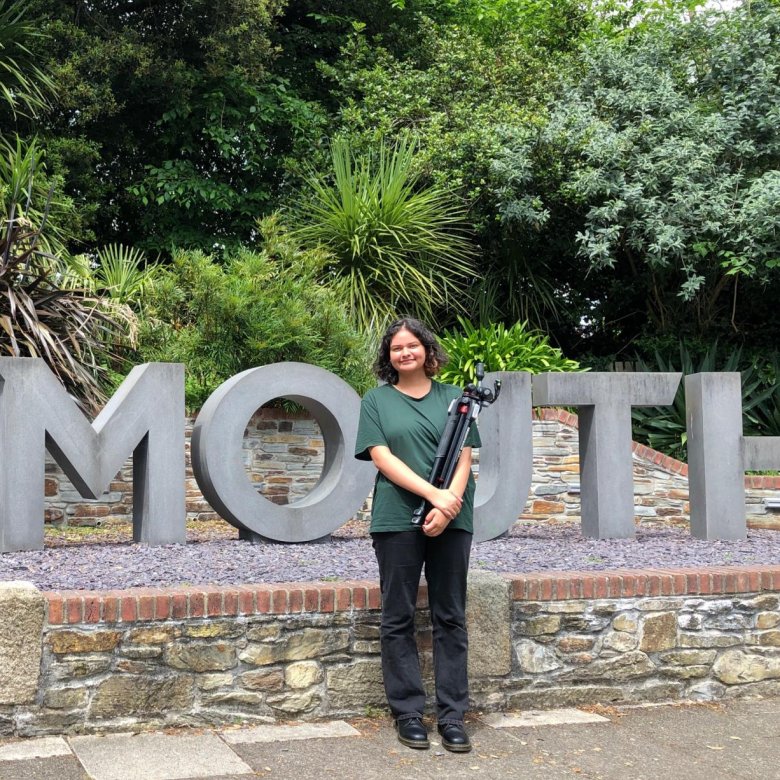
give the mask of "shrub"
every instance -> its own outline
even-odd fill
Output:
[[[527,323],[516,323],[509,328],[501,323],[477,327],[459,317],[461,331],[446,331],[440,340],[450,359],[439,375],[443,382],[462,386],[475,380],[475,367],[478,362],[484,363],[486,371],[526,371],[532,373],[555,371],[583,371],[577,362],[564,357],[561,350],[549,344],[549,338],[538,331],[528,329]]]
[[[146,361],[182,362],[186,367],[186,396],[189,409],[199,408],[216,387],[231,376],[249,368],[284,361],[299,361],[314,364],[337,374],[361,392],[373,385],[366,341],[348,321],[342,288],[338,282],[323,285],[319,281],[326,258],[320,250],[302,251],[272,216],[260,222],[262,252],[239,248],[220,261],[200,251],[177,251],[171,266],[159,271],[142,296],[142,319],[139,331],[139,356]]]
[[[777,435],[780,428],[780,395],[775,378],[778,365],[777,356],[774,357],[774,371],[771,364],[762,372],[754,365],[746,365],[740,349],[732,350],[724,359],[719,359],[717,341],[713,344],[704,356],[698,359],[693,356],[686,343],[680,341],[678,358],[666,357],[657,352],[653,361],[648,362],[640,359],[636,361],[637,370],[646,371],[682,372],[683,376],[696,373],[717,371],[726,372],[741,371],[743,424],[745,435]],[[687,461],[687,425],[684,384],[684,379],[680,383],[673,404],[669,406],[637,407],[632,408],[633,434],[636,440],[677,459]]]

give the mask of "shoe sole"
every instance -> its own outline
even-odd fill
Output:
[[[465,745],[461,744],[455,744],[449,743],[442,741],[442,746],[447,750],[451,752],[462,753],[466,753],[471,751],[473,746],[470,744]]]
[[[442,739],[441,745],[445,750],[449,750],[451,754],[452,753],[470,753],[473,746],[469,741],[465,745],[459,742],[446,742]]]
[[[399,735],[398,738],[399,742],[408,747],[415,749],[430,749],[430,742],[426,741],[410,740],[404,738]]]

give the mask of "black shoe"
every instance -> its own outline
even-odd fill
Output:
[[[472,746],[463,726],[451,723],[438,724],[438,731],[442,738],[442,744],[444,748],[452,752],[471,752]]]
[[[398,738],[401,743],[411,748],[418,749],[426,749],[430,747],[427,730],[420,718],[414,717],[395,721],[398,734]]]

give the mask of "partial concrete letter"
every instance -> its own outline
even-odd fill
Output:
[[[185,541],[184,442],[184,382],[182,365],[157,363],[136,366],[91,425],[42,359],[0,357],[0,552],[43,548],[45,449],[49,451],[80,493],[87,498],[96,498],[106,489],[129,455],[133,453],[133,533],[135,541],[163,544]]]
[[[634,536],[634,511],[632,457],[631,407],[672,404],[681,376],[677,373],[546,373],[533,377],[533,405],[577,406],[579,415],[580,466],[583,535],[596,538],[624,538]]]
[[[360,398],[348,384],[330,372],[311,365],[294,362],[283,362],[245,371],[226,381],[208,399],[197,418],[192,436],[192,456],[193,470],[203,495],[220,515],[244,533],[267,539],[288,542],[303,542],[323,537],[343,524],[359,510],[371,489],[375,472],[373,464],[355,461],[352,457],[360,409]],[[286,506],[276,505],[261,496],[249,479],[242,462],[242,441],[247,424],[255,411],[266,402],[282,396],[306,407],[319,423],[325,443],[325,461],[320,479],[307,496]]]

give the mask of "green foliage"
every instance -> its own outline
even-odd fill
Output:
[[[717,342],[703,356],[698,359],[681,340],[678,358],[666,357],[657,352],[652,363],[639,359],[636,363],[637,370],[646,371],[681,372],[684,376],[696,373],[721,371],[726,372],[741,371],[743,424],[746,435],[778,435],[772,432],[780,429],[780,395],[775,377],[778,364],[776,355],[769,373],[759,371],[755,365],[746,365],[740,349],[731,350],[725,358],[719,359]],[[684,381],[681,381],[672,406],[634,407],[632,411],[634,439],[680,460],[687,460],[687,422],[685,402]]]
[[[0,0],[0,98],[11,111],[15,117],[19,115],[34,116],[43,109],[47,108],[54,91],[53,79],[36,63],[35,57],[29,48],[33,39],[42,37],[34,24],[28,17],[29,2],[25,0]]]
[[[167,249],[170,245],[210,248],[217,242],[234,243],[238,240],[251,240],[257,216],[268,211],[279,193],[278,178],[286,155],[322,123],[317,108],[288,93],[286,80],[280,79],[259,85],[249,83],[241,73],[230,73],[194,87],[186,100],[176,100],[157,122],[158,141],[167,159],[144,166],[145,174],[128,190],[139,199],[146,212],[141,222],[150,236],[144,242],[147,246]]]
[[[363,328],[379,327],[396,311],[407,311],[432,322],[438,309],[460,306],[465,286],[471,275],[471,259],[474,253],[464,225],[465,213],[445,190],[438,187],[419,187],[419,176],[415,171],[415,147],[408,138],[401,138],[390,150],[382,143],[375,154],[354,155],[347,141],[337,140],[332,145],[332,177],[313,174],[309,179],[311,194],[300,203],[296,215],[300,225],[294,234],[307,246],[325,248],[333,259],[326,271],[346,283],[351,312]]]
[[[582,370],[576,361],[565,358],[560,350],[550,345],[548,337],[537,331],[528,329],[527,323],[516,323],[509,328],[501,323],[477,327],[464,319],[459,317],[460,330],[445,331],[440,341],[449,357],[449,361],[441,371],[440,378],[443,382],[462,386],[475,381],[476,363],[484,363],[486,371],[523,371],[534,373]]]
[[[561,251],[558,231],[530,238],[497,221],[497,196],[490,186],[493,160],[500,152],[505,125],[535,126],[543,121],[547,96],[567,58],[562,52],[550,52],[515,28],[491,38],[466,25],[435,23],[422,18],[418,46],[402,58],[357,35],[345,49],[342,61],[324,70],[336,81],[335,94],[340,100],[339,130],[359,152],[371,148],[379,137],[391,137],[405,129],[413,131],[420,145],[416,163],[423,181],[430,181],[453,192],[469,204],[469,219],[475,226],[475,239],[482,251],[478,276],[473,285],[470,318],[479,322],[528,320],[533,326],[549,329],[552,323],[567,318],[579,322],[579,295],[571,290],[570,279],[582,275],[579,267],[573,275],[565,248]]]
[[[281,229],[275,217],[261,222],[262,251],[239,249],[228,253],[222,263],[198,250],[177,251],[170,267],[161,269],[143,295],[138,357],[145,361],[183,362],[186,367],[186,395],[189,408],[198,409],[217,386],[235,374],[252,367],[283,361],[300,361],[315,364],[339,375],[362,392],[372,385],[369,353],[363,338],[352,327],[345,314],[343,291],[338,284],[320,284],[327,257],[319,250],[301,251],[295,241]]]
[[[63,289],[59,283],[61,233],[54,220],[67,211],[67,203],[55,198],[53,186],[47,186],[41,153],[34,144],[26,145],[18,140],[15,147],[6,147],[0,155],[0,193],[2,197],[2,218],[0,222],[0,352],[10,356],[42,358],[70,391],[88,411],[95,411],[105,400],[102,383],[106,339],[125,325],[120,311],[110,315],[95,298],[78,290]]]
[[[570,253],[580,258],[589,275],[593,328],[610,328],[625,343],[642,331],[705,334],[716,322],[736,330],[753,328],[754,302],[747,297],[777,283],[780,252],[780,125],[777,115],[780,94],[780,9],[755,4],[752,9],[737,9],[725,14],[702,13],[685,22],[670,14],[662,25],[646,26],[618,39],[598,41],[585,50],[580,73],[573,73],[551,101],[549,118],[542,127],[516,126],[507,130],[504,149],[494,166],[503,221],[531,239],[566,233]]]
[[[62,285],[75,289],[81,289],[122,304],[137,305],[146,287],[153,282],[159,267],[155,264],[148,264],[143,252],[137,249],[117,244],[111,244],[98,250],[94,264],[89,256],[83,255],[69,257],[65,263]]]
[[[296,97],[284,75],[272,72],[275,49],[269,37],[282,6],[281,0],[240,0],[118,4],[110,0],[79,4],[76,13],[70,0],[30,0],[48,41],[35,47],[35,54],[51,69],[59,87],[58,98],[37,129],[72,194],[83,204],[99,245],[114,242],[168,251],[172,245],[212,248],[215,242],[227,244],[253,240],[257,216],[272,211],[290,184],[284,173],[287,156],[304,157],[322,133],[322,110]]]

